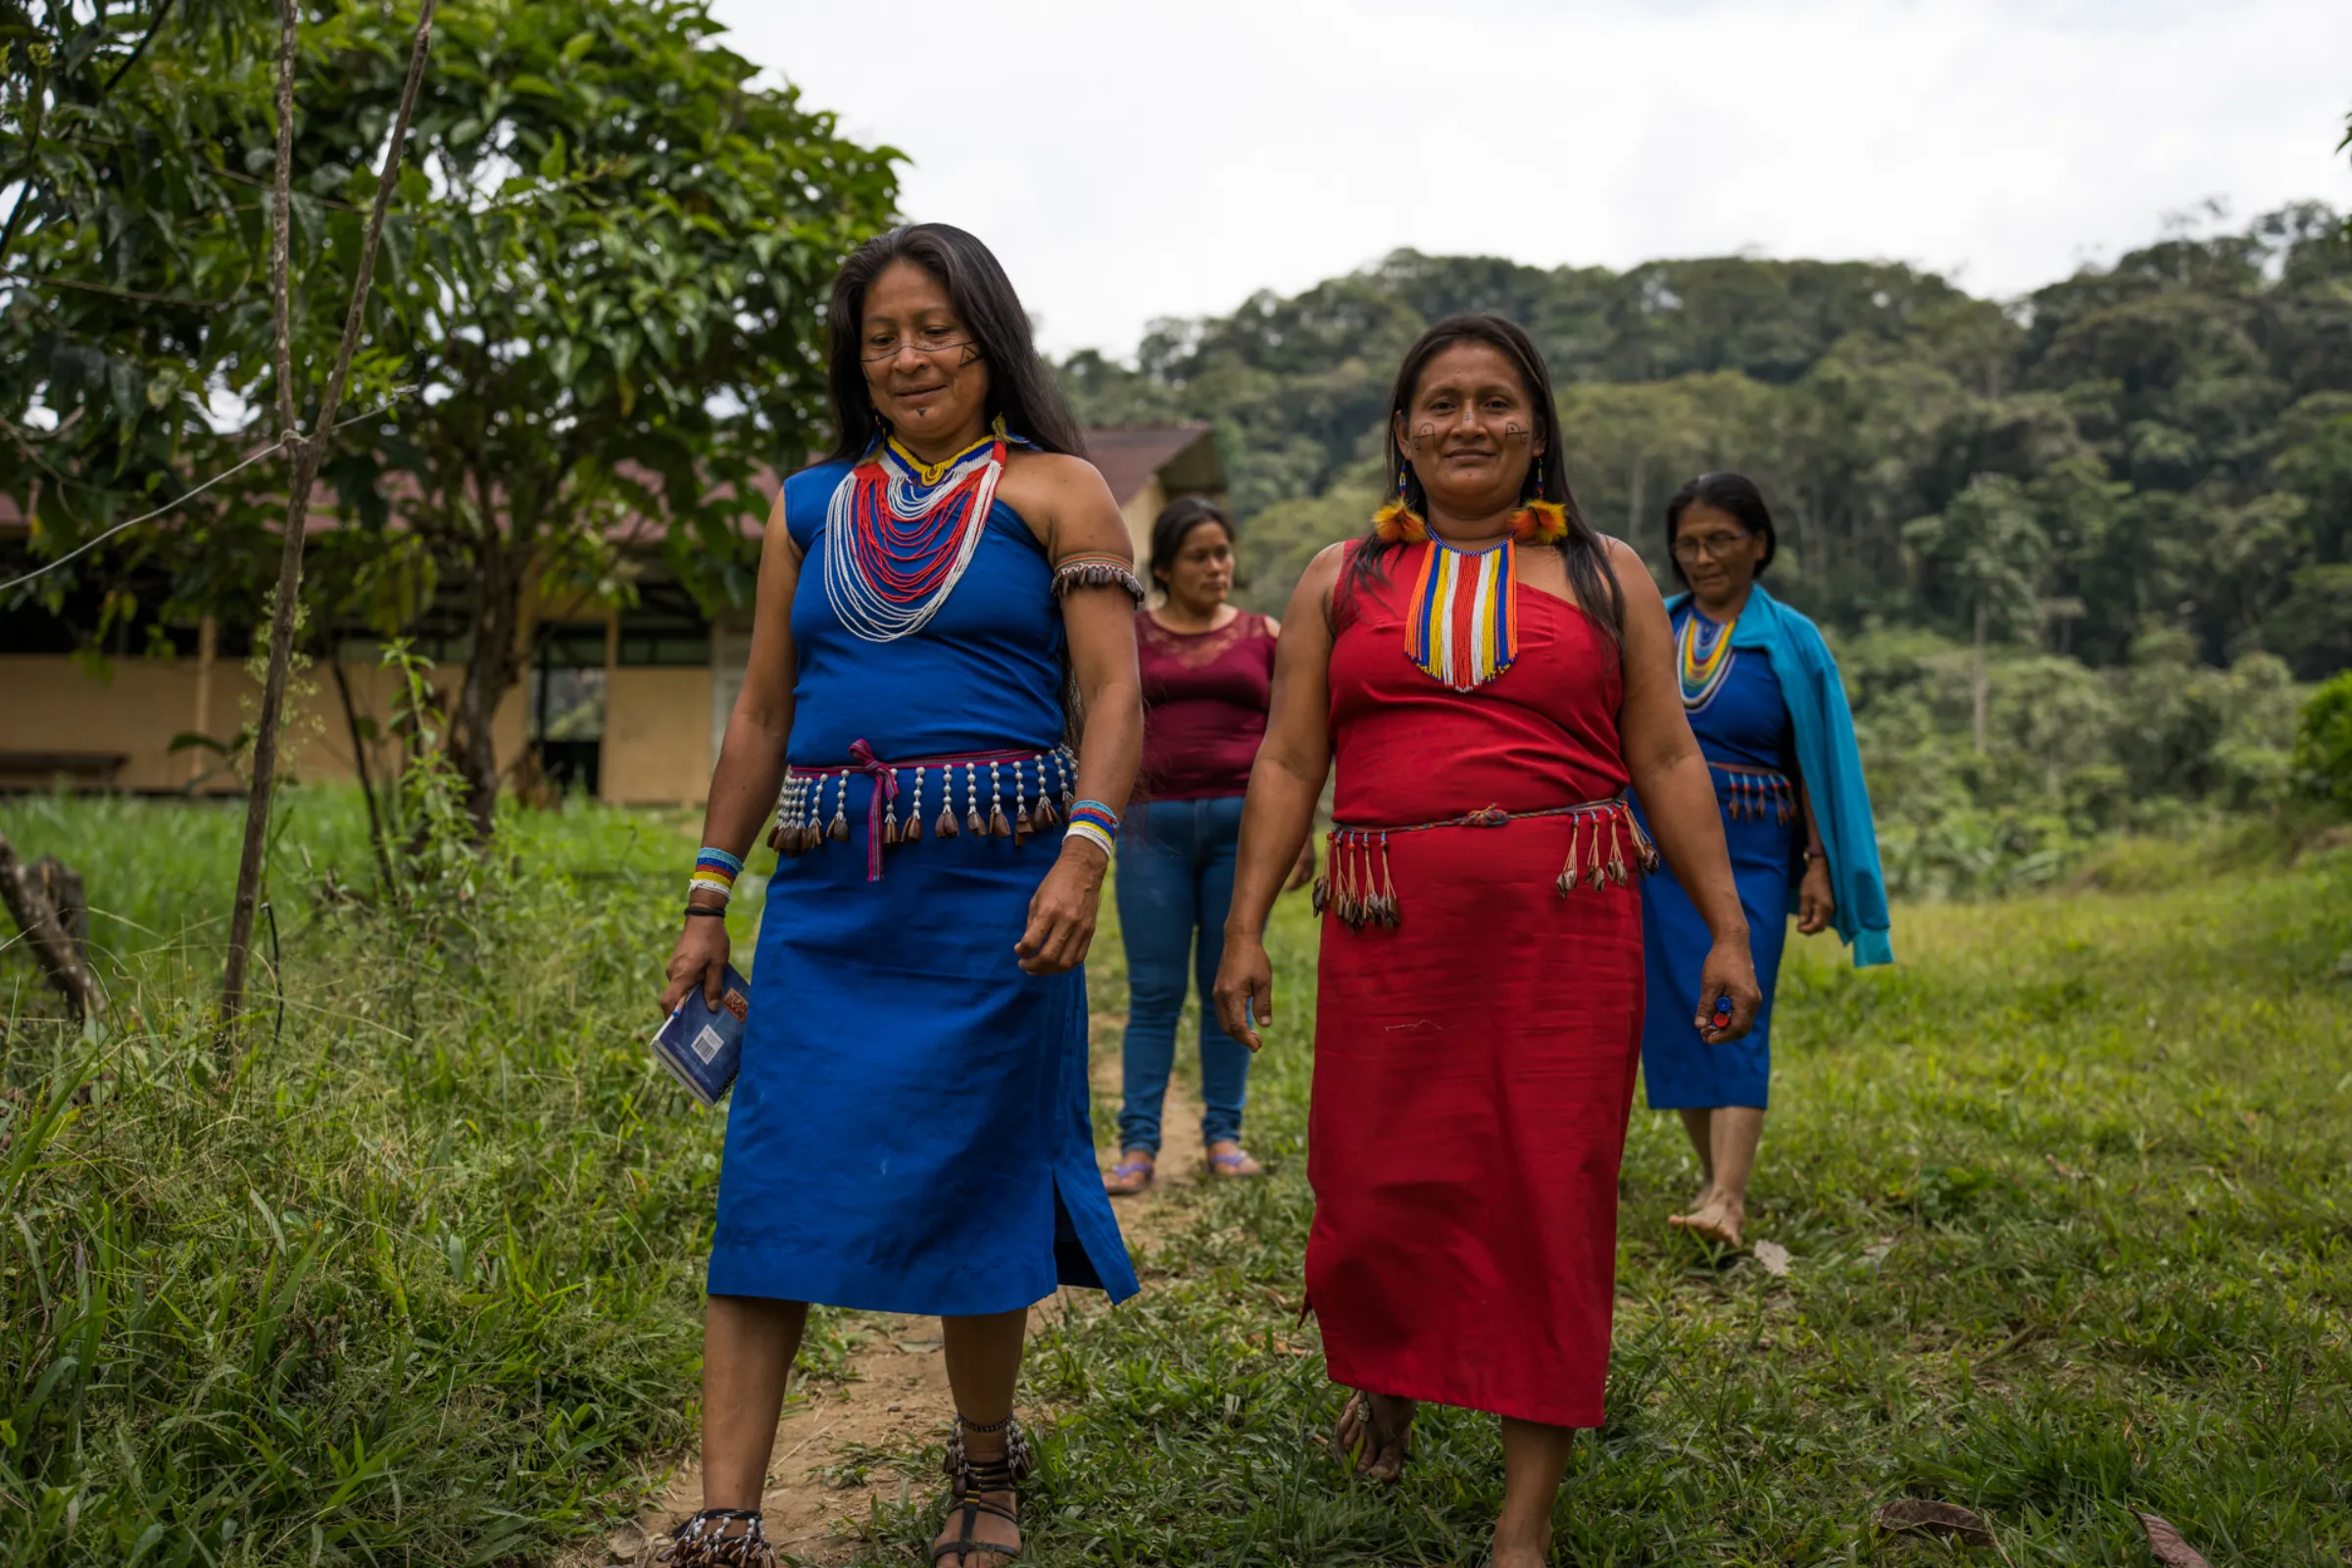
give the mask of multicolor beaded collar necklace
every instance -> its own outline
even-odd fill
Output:
[[[1719,625],[1707,619],[1693,604],[1677,636],[1677,663],[1681,701],[1688,710],[1702,710],[1717,695],[1733,664],[1732,634],[1739,620],[1738,614]]]
[[[824,578],[828,604],[845,628],[866,642],[889,642],[917,632],[940,611],[967,568],[986,526],[1009,445],[1034,446],[1007,433],[1001,416],[986,436],[941,464],[924,464],[893,437],[884,439],[837,485],[827,508]]]
[[[1458,692],[1467,692],[1499,676],[1515,662],[1518,644],[1516,550],[1520,542],[1551,544],[1566,534],[1565,512],[1558,504],[1537,500],[1513,514],[1511,532],[1497,543],[1473,552],[1458,549],[1431,531],[1423,518],[1400,502],[1392,502],[1375,515],[1375,531],[1385,541],[1409,544],[1428,543],[1406,610],[1404,630],[1406,656],[1430,677]]]

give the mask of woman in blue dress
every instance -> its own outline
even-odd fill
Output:
[[[1668,503],[1666,527],[1673,568],[1689,592],[1669,600],[1683,704],[1715,784],[1763,998],[1751,1033],[1730,1044],[1708,1045],[1691,1021],[1699,1006],[1699,969],[1713,939],[1690,899],[1671,874],[1653,877],[1642,905],[1647,997],[1643,1032],[1643,1076],[1651,1108],[1679,1110],[1700,1160],[1704,1187],[1690,1211],[1669,1222],[1724,1246],[1740,1246],[1747,1188],[1768,1102],[1771,1021],[1788,913],[1807,936],[1835,924],[1858,966],[1891,962],[1887,910],[1872,817],[1848,707],[1835,661],[1812,620],[1777,601],[1756,581],[1774,557],[1777,540],[1771,516],[1757,486],[1740,474],[1716,472],[1691,480]]]
[[[870,240],[845,263],[831,295],[830,388],[840,440],[828,460],[786,480],[765,531],[749,667],[711,782],[705,842],[662,1003],[672,1007],[695,986],[719,1005],[727,935],[721,912],[736,870],[773,807],[779,862],[766,894],[739,1076],[730,1105],[707,1290],[703,1432],[704,1504],[664,1554],[674,1564],[773,1562],[759,1512],[779,1412],[809,1302],[939,1316],[957,1417],[948,1455],[954,1502],[932,1557],[993,1568],[1019,1552],[1014,1492],[1029,1459],[1012,1408],[1028,1306],[1066,1284],[1130,1296],[1138,1287],[1096,1168],[1089,1121],[1084,964],[1116,828],[1138,763],[1143,719],[1131,612],[1142,596],[1123,520],[1033,346],[1026,314],[997,261],[975,237],[947,225],[922,223]]]

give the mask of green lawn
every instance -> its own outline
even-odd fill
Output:
[[[321,879],[368,880],[351,797],[302,793],[274,858],[286,1020],[223,1058],[201,1029],[237,831],[227,812],[131,803],[0,801],[0,824],[27,855],[56,850],[89,873],[99,940],[122,974],[116,1031],[82,1042],[28,1020],[47,1006],[19,952],[0,953],[8,1136],[0,1172],[0,1563],[486,1562],[526,1558],[625,1510],[689,1431],[700,1260],[720,1131],[647,1065],[641,1045],[695,831],[691,820],[578,809],[518,820],[506,870],[447,919],[420,930],[321,899]],[[2198,874],[2169,888],[1899,910],[1897,971],[1855,975],[1826,940],[1793,944],[1779,1015],[1780,1067],[1752,1228],[1793,1254],[1786,1279],[1667,1237],[1662,1220],[1695,1179],[1678,1125],[1639,1109],[1626,1162],[1611,1425],[1582,1444],[1558,1511],[1565,1563],[2146,1562],[2129,1507],[2166,1514],[2216,1562],[2343,1566],[2352,1552],[2352,855],[2337,851],[2262,877]],[[1349,1483],[1310,1441],[1337,1413],[1310,1325],[1296,1326],[1313,953],[1306,908],[1290,899],[1275,933],[1283,1017],[1253,1079],[1250,1142],[1275,1178],[1186,1195],[1138,1301],[1080,1313],[1040,1337],[1025,1400],[1055,1415],[1026,1515],[1037,1559],[1068,1564],[1475,1564],[1500,1479],[1492,1419],[1430,1409],[1406,1482],[1393,1493]],[[1871,1511],[1905,1494],[1968,1503],[1992,1518],[2000,1550],[1873,1539]],[[871,1562],[904,1563],[934,1518],[918,1505],[888,1517]],[[1116,941],[1097,960],[1098,1011],[1120,1005]],[[817,1372],[839,1375],[841,1339],[819,1329]]]

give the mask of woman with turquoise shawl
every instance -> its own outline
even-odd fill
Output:
[[[1643,1034],[1643,1074],[1651,1108],[1680,1110],[1700,1161],[1704,1187],[1690,1210],[1669,1222],[1712,1242],[1738,1248],[1745,1219],[1747,1185],[1767,1109],[1773,1003],[1789,913],[1806,936],[1834,925],[1859,966],[1892,962],[1888,914],[1874,827],[1849,710],[1835,659],[1811,619],[1777,601],[1756,581],[1774,557],[1777,541],[1771,514],[1756,485],[1741,475],[1717,471],[1691,480],[1668,503],[1666,528],[1674,571],[1690,591],[1669,600],[1683,703],[1716,787],[1763,997],[1752,1031],[1742,1040],[1710,1046],[1691,1020],[1699,1010],[1699,970],[1712,942],[1708,928],[1672,873],[1653,878],[1642,906],[1647,998]]]

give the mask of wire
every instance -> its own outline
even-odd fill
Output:
[[[38,578],[88,552],[123,530],[151,520],[176,509],[187,501],[283,449],[287,441],[282,438],[256,452],[229,469],[194,487],[164,506],[116,525],[66,554],[22,576],[0,583],[1,594]],[[335,430],[380,415],[393,405],[388,402],[376,409],[336,421]]]

